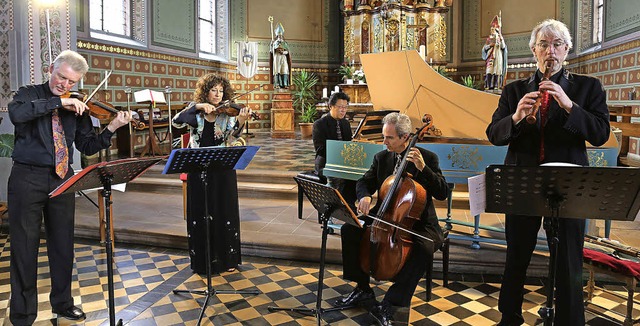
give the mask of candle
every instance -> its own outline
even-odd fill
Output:
[[[352,59],[351,61],[351,65],[354,65],[355,64],[355,60]]]
[[[323,87],[322,96],[324,98],[326,98],[328,93],[328,91],[326,87],[324,89]]]
[[[424,61],[426,56],[426,49],[425,45],[420,45],[419,48],[419,53],[422,60]]]
[[[84,87],[83,82],[84,76],[82,76],[82,77],[79,81],[79,90],[84,89],[84,88],[83,85]]]
[[[340,91],[339,86],[336,85],[334,89],[334,93],[335,91],[336,93]]]
[[[429,58],[429,63],[432,64],[433,60],[432,58]]]

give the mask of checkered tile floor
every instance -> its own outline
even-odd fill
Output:
[[[247,145],[261,146],[256,158],[263,158],[261,159],[255,159],[249,164],[248,169],[278,170],[298,171],[314,170],[314,165],[315,155],[313,143],[311,139],[301,139],[299,134],[296,135],[297,139],[279,139],[276,141],[262,134],[256,134],[255,137],[247,139]]]
[[[173,294],[174,289],[201,290],[206,288],[206,278],[190,272],[188,257],[179,251],[150,248],[115,249],[115,295],[116,319],[122,319],[124,325],[195,325],[205,298],[196,294]],[[315,307],[317,286],[318,270],[315,264],[277,261],[248,257],[236,272],[215,275],[211,280],[214,290],[259,290],[259,295],[219,294],[211,296],[205,312],[205,325],[316,325],[315,317],[280,311],[270,312],[267,307]],[[474,277],[463,275],[453,275],[448,289],[441,286],[441,280],[435,280],[431,302],[425,303],[424,281],[420,285],[413,297],[410,314],[410,325],[495,325],[500,317],[497,307],[499,283],[463,281]],[[76,265],[74,271],[73,294],[75,302],[88,314],[83,325],[108,325],[106,254],[104,248],[97,244],[76,244]],[[39,311],[36,325],[73,325],[69,321],[62,319],[56,320],[47,301],[50,284],[44,239],[40,248],[39,293]],[[0,324],[9,325],[8,319],[9,285],[9,243],[5,234],[0,237]],[[327,309],[336,298],[351,291],[351,286],[342,281],[340,267],[328,266],[325,276],[322,307]],[[374,322],[364,308],[323,313],[324,322],[334,325],[370,325]],[[537,309],[546,301],[540,280],[532,280],[533,285],[527,285],[524,305],[526,325],[539,324]],[[606,307],[605,315],[615,311],[624,312],[623,300],[598,291],[594,301]],[[615,325],[619,324],[588,313],[588,325]],[[376,285],[374,289],[380,300],[390,284],[382,282]],[[626,295],[622,286],[609,286],[614,290]]]

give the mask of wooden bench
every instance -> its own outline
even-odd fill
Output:
[[[584,288],[587,295],[585,302],[585,309],[595,313],[600,311],[591,308],[595,306],[610,312],[610,313],[624,317],[623,326],[629,326],[640,321],[640,318],[634,319],[632,314],[634,303],[640,303],[634,299],[635,291],[640,273],[640,263],[623,264],[621,260],[598,251],[584,248],[583,268],[590,273],[586,286]],[[626,299],[626,314],[622,314],[613,310],[601,306],[593,302],[594,292],[596,289],[622,299]],[[595,273],[610,276],[624,283],[627,290],[627,296],[595,286]],[[635,267],[631,269],[628,265]]]

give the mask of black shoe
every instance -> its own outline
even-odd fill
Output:
[[[63,317],[72,320],[77,320],[84,319],[85,317],[85,313],[78,307],[72,305],[68,308],[62,311],[57,310],[53,309],[53,313],[57,314],[59,317]]]
[[[373,290],[369,289],[368,291],[360,289],[361,288],[356,287],[351,293],[337,300],[333,305],[339,307],[344,306],[348,306],[370,300],[375,300],[375,295]]]
[[[383,301],[377,305],[370,311],[371,315],[375,318],[379,325],[386,326],[393,325],[393,313],[391,305],[385,301]]]

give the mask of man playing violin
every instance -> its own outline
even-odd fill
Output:
[[[371,220],[367,215],[375,215],[382,200],[379,198],[375,206],[371,208],[372,197],[375,192],[379,191],[387,177],[393,175],[406,151],[408,151],[406,172],[427,191],[426,207],[413,227],[413,231],[432,240],[433,242],[413,236],[413,245],[406,263],[395,277],[392,284],[381,302],[374,307],[371,313],[381,325],[390,325],[393,321],[393,307],[409,307],[414,292],[430,261],[427,257],[441,246],[443,239],[443,233],[439,225],[432,198],[440,200],[446,199],[448,192],[448,186],[439,166],[439,161],[436,154],[425,149],[416,147],[408,148],[412,127],[410,118],[405,114],[391,113],[384,117],[382,132],[386,149],[375,155],[371,167],[357,183],[356,188],[359,212],[365,215],[365,224],[371,224]],[[343,270],[345,279],[356,282],[356,287],[350,294],[337,300],[335,306],[346,306],[374,300],[375,296],[369,284],[370,275],[360,267],[359,256],[370,254],[360,252],[360,243],[365,233],[363,229],[346,224],[341,228]]]
[[[10,321],[15,325],[30,325],[35,321],[38,309],[37,287],[38,251],[41,225],[44,217],[51,278],[50,302],[53,312],[63,317],[74,320],[82,319],[86,316],[81,309],[75,306],[71,293],[71,284],[74,254],[73,242],[74,234],[75,199],[72,193],[49,198],[49,193],[74,174],[70,166],[73,162],[73,145],[84,154],[91,155],[112,145],[110,140],[117,128],[128,124],[131,116],[126,112],[120,112],[99,135],[95,133],[85,104],[77,99],[59,97],[70,91],[89,69],[86,60],[76,52],[67,50],[60,53],[49,68],[50,80],[42,84],[21,87],[8,105],[9,116],[15,127],[15,146],[12,156],[14,163],[8,183],[8,200],[10,224],[11,257],[10,268],[11,297],[10,302]]]
[[[610,130],[606,94],[599,80],[592,77],[571,73],[562,66],[572,45],[570,33],[565,24],[559,21],[548,19],[536,26],[532,31],[529,46],[537,62],[538,70],[529,78],[514,81],[505,87],[486,133],[491,143],[498,146],[509,145],[505,161],[506,165],[533,166],[549,162],[571,163],[583,166],[589,166],[585,141],[597,147],[608,141]],[[523,293],[527,270],[537,239],[542,220],[541,216],[528,216],[506,215],[505,230],[507,245],[506,262],[499,300],[499,309],[502,314],[500,325],[520,325],[525,322],[522,313]],[[556,305],[554,325],[585,325],[582,282],[582,262],[585,221],[580,219],[559,219],[557,256]],[[548,93],[549,99],[547,107],[540,106],[538,113],[531,113],[541,93]],[[551,68],[549,80],[543,80],[542,73]],[[529,114],[537,115],[532,124],[526,122]],[[546,62],[550,62],[550,68],[546,68]]]

